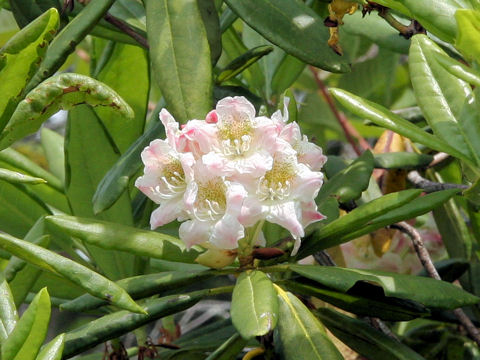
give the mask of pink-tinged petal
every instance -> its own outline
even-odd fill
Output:
[[[284,126],[280,133],[280,137],[291,144],[291,145],[295,145],[302,138],[300,129],[297,123],[295,121]]]
[[[202,163],[206,165],[207,171],[216,176],[229,176],[233,174],[235,170],[233,166],[229,166],[229,160],[225,158],[225,157],[222,153],[212,152],[202,156]]]
[[[167,161],[168,157],[173,151],[172,147],[164,140],[158,139],[154,140],[142,151],[141,156],[142,160],[145,165],[146,171],[159,168]]]
[[[160,112],[159,117],[161,121],[165,128],[166,136],[169,144],[175,149],[177,149],[177,145],[179,129],[179,124],[175,120],[171,114],[165,109],[163,108]]]
[[[216,110],[211,110],[206,116],[205,122],[206,121],[208,123],[212,123],[214,124],[218,122],[218,116]]]
[[[293,250],[292,248],[291,256],[295,256],[297,253],[300,247],[301,243],[301,238],[298,236],[294,236],[294,241],[295,239]]]
[[[254,153],[247,157],[242,157],[226,163],[224,172],[230,176],[232,180],[243,183],[252,182],[263,176],[266,172],[272,168],[273,164],[273,157],[266,151],[261,150]]]
[[[185,244],[188,250],[194,245],[201,244],[208,241],[210,237],[210,233],[212,224],[209,222],[204,222],[196,220],[189,220],[181,224],[179,230],[179,237]]]
[[[186,183],[190,183],[194,178],[194,169],[195,161],[194,157],[192,153],[180,153],[179,156],[180,162],[182,166],[184,172],[185,180]]]
[[[300,142],[297,150],[299,154],[298,155],[298,161],[307,165],[314,171],[319,171],[327,161],[327,157],[323,155],[323,152],[321,148],[315,144],[304,140]]]
[[[245,227],[250,227],[256,224],[259,220],[265,219],[267,210],[259,201],[254,195],[248,197],[244,200],[240,215],[238,219]]]
[[[290,98],[288,97],[284,97],[284,103],[283,116],[281,111],[277,110],[271,117],[278,125],[280,129],[281,129],[286,122],[287,122],[289,117],[288,106],[290,102]]]
[[[193,212],[196,199],[198,191],[198,186],[196,182],[192,182],[188,184],[183,197],[185,208],[190,211]]]
[[[211,151],[215,147],[218,145],[216,124],[209,124],[204,121],[196,120],[189,120],[183,128],[179,140],[179,146],[183,152],[192,152],[196,158],[197,158]]]
[[[292,194],[293,198],[297,199],[303,202],[308,202],[315,198],[318,194],[319,190],[323,183],[323,174],[320,172],[316,172],[312,171],[304,164],[298,164],[297,169],[297,177],[294,182],[292,186]]]
[[[227,200],[227,205],[226,212],[231,215],[236,217],[240,215],[243,204],[246,197],[247,193],[245,189],[241,184],[235,183],[227,183],[228,189],[226,195]]]
[[[327,217],[317,211],[317,206],[315,202],[311,201],[312,202],[305,203],[301,203],[302,217],[302,224],[305,228],[312,223],[322,220],[326,218]]]
[[[270,211],[265,219],[270,222],[275,223],[287,229],[291,233],[293,237],[304,237],[304,230],[302,225],[299,220],[300,214],[298,213],[294,201],[290,201],[279,204],[270,206]]]
[[[247,115],[252,120],[255,116],[255,108],[245,97],[241,96],[239,97],[227,97],[221,100],[217,103],[216,108],[217,114],[221,117],[228,116],[234,113],[240,114],[243,113]]]
[[[210,243],[219,248],[226,249],[234,249],[238,247],[238,241],[245,236],[244,232],[244,228],[237,219],[236,217],[229,214],[226,214],[222,219],[215,224],[212,235],[210,239]]]
[[[252,142],[252,148],[257,149],[263,149],[271,153],[275,151],[276,147],[276,142],[278,138],[278,132],[276,127],[274,123],[270,119],[263,117],[256,117],[256,126],[255,131],[254,138]]]
[[[158,184],[158,177],[150,173],[151,174],[146,174],[136,179],[135,186],[143,193],[153,201],[158,204],[165,200],[161,197],[159,193],[155,191],[155,188]]]
[[[169,201],[163,202],[157,209],[152,212],[150,220],[151,229],[153,230],[157,228],[173,221],[180,215],[183,210],[183,205],[181,197],[180,199]]]

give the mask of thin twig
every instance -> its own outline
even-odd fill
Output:
[[[146,38],[134,31],[127,23],[120,19],[108,13],[104,16],[105,20],[132,38],[136,41],[143,47],[146,49],[150,49]]]
[[[441,278],[433,263],[429,254],[418,231],[412,226],[405,222],[401,222],[391,226],[410,236],[411,239],[418,257],[430,277],[437,280],[441,280]],[[480,332],[460,307],[453,311],[458,320],[465,328],[474,341],[480,346]]]
[[[383,321],[378,318],[374,317],[370,317],[369,319],[373,326],[388,336],[400,342],[400,340],[397,335],[393,332],[391,330]]]
[[[442,162],[450,157],[450,155],[441,151],[433,156],[434,158],[430,164],[429,163],[428,167],[432,167]]]
[[[309,67],[312,73],[319,89],[323,97],[340,125],[341,126],[347,140],[351,145],[353,149],[357,155],[361,155],[363,151],[371,148],[367,141],[364,139],[350,123],[344,114],[344,113],[338,110],[333,99],[328,91],[326,86],[321,79],[316,68],[310,65]],[[355,138],[358,142],[358,145],[355,140]]]
[[[414,170],[409,172],[406,178],[417,188],[423,189],[427,193],[450,189],[458,189],[459,191],[464,190],[469,188],[469,186],[463,184],[445,183],[434,182],[424,178],[420,175],[418,171]]]

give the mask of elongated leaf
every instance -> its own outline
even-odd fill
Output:
[[[65,73],[49,78],[29,93],[16,109],[0,138],[0,148],[5,148],[24,136],[34,132],[38,129],[43,122],[60,109],[70,109],[79,104],[87,103],[93,106],[105,106],[116,109],[121,115],[127,118],[133,117],[133,112],[129,105],[122,100],[114,91],[107,86],[93,79],[82,75],[70,73]]]
[[[67,216],[50,216],[46,218],[47,224],[56,228],[71,236],[77,237],[89,244],[104,248],[104,249],[125,251],[131,253],[141,256],[145,256],[173,261],[192,262],[200,254],[194,249],[184,253],[185,247],[183,242],[178,239],[168,235],[152,231],[143,230],[119,224],[77,217]]]
[[[100,182],[96,190],[92,200],[94,213],[98,214],[112,206],[122,194],[127,187],[131,177],[141,168],[142,164],[139,160],[141,152],[151,141],[164,135],[164,129],[163,125],[160,121],[156,121],[143,135],[139,137],[117,161],[107,173]]]
[[[346,72],[350,70],[345,58],[337,55],[328,47],[327,42],[329,35],[328,29],[323,24],[323,20],[311,9],[301,2],[285,0],[226,0],[229,7],[234,11],[249,25],[267,39],[292,55],[307,63],[332,72]]]
[[[433,161],[433,156],[425,154],[419,154],[407,152],[393,152],[389,153],[374,154],[374,164],[375,168],[392,169],[410,169],[421,168],[425,167]]]
[[[49,320],[51,311],[50,298],[46,288],[39,292],[21,318],[17,323],[14,329],[9,337],[2,345],[1,351],[2,359],[23,360],[35,360],[36,357],[47,334]]]
[[[455,13],[455,18],[458,25],[458,30],[456,42],[457,49],[459,49],[470,58],[477,60],[475,61],[480,61],[480,47],[477,40],[480,35],[480,11],[474,10],[459,9]]]
[[[308,296],[313,296],[346,311],[362,316],[371,316],[390,321],[408,321],[420,317],[429,315],[430,311],[424,306],[410,300],[404,300],[392,297],[386,297],[381,290],[377,292],[374,286],[367,284],[367,288],[358,291],[346,293],[337,291],[304,281],[295,279],[295,281],[287,281],[286,285],[289,290]]]
[[[146,0],[145,4],[147,19],[147,31],[150,48],[150,55],[153,68],[153,72],[163,96],[165,97],[168,108],[180,123],[193,118],[202,119],[211,108],[212,96],[212,81],[210,51],[206,32],[196,0]]]
[[[119,150],[123,153],[143,132],[146,116],[150,85],[149,77],[148,60],[145,50],[133,45],[119,44],[115,44],[113,51],[106,65],[103,67],[98,75],[97,79],[110,87],[127,103],[131,106],[134,113],[134,117],[130,119],[125,118],[120,120],[114,108],[102,107],[95,110],[101,119]]]
[[[27,92],[33,89],[44,80],[54,74],[61,66],[70,54],[74,51],[76,47],[104,15],[108,10],[115,0],[98,0],[89,2],[87,6],[81,11],[79,15],[69,22],[55,38],[49,47],[45,58],[37,72],[27,86]]]
[[[347,202],[356,199],[361,196],[362,192],[367,189],[374,165],[372,153],[367,150],[348,167],[331,178],[322,187],[316,200],[318,204],[321,203],[329,196],[334,196],[338,198],[340,202]]]
[[[214,273],[207,271],[184,271],[180,272],[166,272],[137,276],[120,280],[116,283],[128,292],[133,299],[138,299],[143,298],[157,294],[161,294],[162,291],[171,290],[191,284],[205,279],[214,276]],[[63,304],[59,307],[63,310],[79,312],[90,310],[109,303],[88,294],[85,294],[73,300]]]
[[[327,336],[323,325],[319,322],[299,299],[289,292],[285,292],[279,287],[274,285],[278,295],[279,307],[279,315],[278,326],[275,331],[282,357],[288,360],[310,360],[314,359],[323,360],[330,360],[343,359],[342,356]]]
[[[4,342],[8,337],[13,330],[18,320],[18,314],[10,288],[7,282],[0,273],[0,276],[0,329],[0,344]]]
[[[215,65],[221,55],[222,51],[221,33],[220,26],[220,21],[218,13],[214,1],[210,0],[198,0],[198,5],[202,19],[205,28],[210,50],[212,64]]]
[[[240,334],[237,333],[233,335],[226,341],[217,349],[204,360],[229,360],[237,356],[237,354],[241,352],[244,347],[247,343],[247,340],[243,339]]]
[[[264,335],[275,328],[278,318],[278,306],[277,297],[272,283],[264,272],[258,271],[246,271],[240,275],[238,279],[232,295],[231,317],[234,325],[245,340],[256,336]]]
[[[117,160],[119,156],[109,137],[93,109],[85,105],[81,105],[70,112],[66,135],[66,140],[65,152],[68,166],[66,172],[66,191],[73,213],[78,216],[89,217],[118,222],[127,225],[133,225],[132,212],[128,194],[123,194],[119,201],[107,211],[97,216],[93,214],[92,198],[97,185],[108,170]],[[115,280],[134,275],[134,256],[130,254],[124,254],[113,251],[108,251],[86,244],[88,251],[100,268],[110,279]]]
[[[65,179],[65,168],[64,145],[64,137],[56,132],[49,129],[44,126],[41,130],[41,141],[45,154],[48,163],[49,169],[55,177],[56,176],[63,184]]]
[[[35,360],[61,360],[64,346],[65,334],[60,334],[43,347],[38,355]]]
[[[34,177],[17,172],[6,169],[4,169],[0,168],[0,179],[12,183],[16,183],[37,184],[46,183],[46,180],[45,180],[41,178]]]
[[[266,45],[264,46],[259,46],[251,49],[244,54],[239,57],[235,59],[226,66],[217,77],[217,83],[219,84],[228,80],[234,77],[256,62],[264,56],[272,52],[274,47]]]
[[[392,193],[371,201],[358,207],[349,213],[314,231],[304,242],[301,247],[298,256],[300,258],[310,255],[317,251],[337,245],[338,240],[342,235],[346,235],[354,230],[366,225],[372,220],[379,216],[397,208],[411,201],[421,193],[421,190],[407,190],[395,193]]]
[[[337,245],[359,237],[372,232],[376,230],[395,223],[406,220],[411,219],[429,212],[436,209],[453,197],[459,191],[456,189],[450,189],[432,193],[416,198],[409,203],[380,216],[370,221],[367,225],[339,238],[335,241]]]
[[[379,285],[383,288],[385,295],[399,298],[412,300],[431,308],[448,309],[453,309],[464,306],[476,304],[480,301],[480,298],[470,294],[460,288],[453,285],[447,282],[427,278],[381,271],[355,269],[335,267],[316,266],[304,265],[290,265],[289,268],[295,272],[328,287],[339,291],[346,292],[354,286],[358,281],[363,281]]]
[[[447,55],[436,44],[424,35],[417,35],[412,39],[409,66],[413,87],[419,105],[428,123],[436,135],[451,146],[456,148],[473,162],[480,165],[480,142],[479,138],[480,128],[476,116],[463,116],[471,107],[470,112],[475,113],[474,95],[469,85],[448,72],[445,68],[436,62],[435,54]]]
[[[53,37],[58,27],[59,19],[58,13],[56,9],[50,9],[12,37],[4,47],[0,51],[0,76],[2,80],[0,83],[0,93],[2,93],[0,100],[0,130],[3,130],[18,103],[21,99],[21,95],[28,82],[34,74],[40,61],[44,55],[48,44]]]
[[[286,53],[283,58],[277,67],[273,75],[271,83],[272,94],[281,94],[291,86],[300,75],[303,71],[306,65],[304,62]]]
[[[154,320],[182,311],[192,306],[208,294],[208,290],[204,290],[182,295],[176,295],[150,300],[143,305],[148,315],[135,314],[125,311],[121,311],[113,313],[92,321],[87,324],[67,333],[65,341],[65,346],[63,356],[67,358],[71,357],[107,340],[117,337],[151,322]]]
[[[424,358],[406,346],[375,329],[364,322],[339,313],[330,309],[325,308],[316,310],[315,314],[332,333],[343,342],[356,351],[372,360],[382,360],[386,359],[405,360],[424,360]]]
[[[114,283],[95,272],[69,259],[36,245],[13,237],[6,234],[0,234],[0,247],[14,255],[23,259],[41,268],[66,278],[78,285],[91,294],[106,300],[119,307],[138,313],[144,313],[143,309],[137,305],[123,289]]]
[[[448,144],[439,138],[424,131],[415,125],[379,105],[356,96],[346,91],[339,89],[329,89],[333,96],[347,109],[358,116],[369,120],[380,126],[384,127],[410,139],[425,145],[435,150],[445,152],[471,163],[471,160],[461,152]]]
[[[451,58],[449,56],[442,53],[436,52],[434,55],[436,61],[441,65],[449,72],[453,75],[471,84],[476,86],[480,86],[480,73],[476,70],[463,64],[458,61]]]

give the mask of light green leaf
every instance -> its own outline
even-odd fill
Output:
[[[435,60],[435,54],[446,55],[436,44],[424,35],[417,35],[412,37],[409,66],[413,88],[419,105],[434,134],[456,149],[473,162],[480,166],[480,125],[476,116],[467,116],[466,111],[473,113],[477,111],[474,107],[475,98],[470,86],[450,73]]]
[[[36,358],[36,360],[61,360],[63,351],[64,345],[65,334],[62,333],[56,337],[43,347],[40,352]]]
[[[61,109],[68,110],[79,104],[87,103],[93,106],[105,106],[116,109],[119,114],[127,118],[133,117],[133,112],[129,105],[122,99],[109,87],[97,81],[86,76],[72,73],[62,73],[46,80],[33,90],[27,94],[26,98],[19,104],[12,116],[4,131],[0,136],[0,148],[3,149],[9,146],[15,141],[38,130],[41,124],[52,115]]]
[[[344,358],[329,339],[323,326],[293,293],[283,291],[281,288],[275,285],[275,289],[278,295],[279,307],[279,315],[278,326],[275,332],[278,339],[279,348],[285,360],[339,360]]]
[[[2,95],[0,98],[0,130],[3,130],[18,103],[22,99],[21,95],[28,82],[35,72],[38,67],[40,61],[44,55],[48,44],[55,34],[58,27],[59,19],[58,13],[56,9],[50,9],[12,37],[0,51],[0,76],[2,80],[0,83],[0,92]]]
[[[453,59],[447,55],[438,52],[433,54],[437,62],[441,65],[449,72],[453,75],[471,84],[476,86],[480,86],[480,73],[473,68],[467,66],[458,61]]]
[[[34,177],[20,173],[18,172],[0,168],[0,179],[14,184],[16,183],[35,184],[39,184],[46,183],[46,180],[45,180],[41,178]]]
[[[232,321],[235,327],[244,339],[249,339],[255,336],[261,336],[266,334],[275,328],[278,318],[278,303],[276,294],[272,283],[265,273],[258,271],[246,271],[240,275],[235,286],[232,297],[231,313]]]
[[[114,305],[138,313],[144,313],[143,309],[137,305],[123,289],[111,281],[97,273],[71,260],[39,246],[13,237],[6,234],[0,234],[0,248],[41,268],[60,276],[64,277],[83,288],[88,292],[93,295],[109,301]]]
[[[225,0],[229,7],[234,11],[250,26],[267,39],[292,55],[307,63],[332,72],[348,72],[350,69],[345,57],[338,57],[328,46],[329,31],[323,24],[323,20],[311,9],[301,2],[285,0]]]
[[[41,143],[45,153],[49,168],[52,174],[56,176],[63,184],[65,177],[65,168],[64,145],[64,137],[56,132],[45,127],[42,127],[41,132]]]
[[[470,58],[475,59],[478,63],[480,60],[480,46],[478,39],[480,35],[480,10],[468,10],[460,9],[455,12],[455,16],[458,26],[456,42],[456,47],[463,53]]]
[[[10,288],[7,282],[0,273],[0,344],[4,342],[8,337],[13,330],[18,320],[18,314]]]
[[[21,318],[17,323],[14,329],[7,340],[2,345],[1,351],[2,359],[23,360],[34,360],[39,351],[42,344],[47,334],[49,320],[51,311],[50,299],[46,287],[39,292]]]
[[[339,291],[346,292],[353,287],[356,283],[360,281],[381,286],[386,296],[412,300],[431,308],[444,309],[453,309],[464,306],[476,304],[480,301],[479,298],[450,283],[429,278],[376,270],[368,270],[310,265],[290,265],[289,268],[295,272],[322,285]]]
[[[144,230],[115,223],[77,217],[67,216],[49,216],[46,219],[48,225],[80,239],[91,245],[94,245],[109,250],[117,250],[131,253],[136,255],[181,262],[192,262],[200,253],[193,248],[187,252],[184,243],[180,240],[171,236],[153,231]]]
[[[152,64],[152,72],[162,93],[166,100],[167,106],[178,121],[184,122],[190,119],[202,119],[212,107],[212,81],[210,51],[206,32],[196,0],[145,0],[145,4],[147,19],[147,31],[150,48],[150,56]]]

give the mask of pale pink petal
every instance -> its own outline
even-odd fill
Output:
[[[312,223],[322,220],[326,218],[324,215],[317,211],[317,206],[315,202],[311,201],[307,203],[301,203],[302,217],[302,221],[301,221],[304,228],[305,228]]]
[[[238,97],[227,97],[221,100],[217,103],[216,108],[217,113],[220,117],[227,116],[231,115],[233,111],[233,113],[242,113],[246,114],[248,118],[253,119],[255,116],[255,108],[245,97],[242,96]]]
[[[183,126],[179,141],[179,146],[183,152],[192,152],[196,158],[197,158],[211,151],[213,148],[218,146],[216,124],[209,124],[204,121],[196,120],[190,120]]]
[[[179,156],[180,162],[184,171],[185,181],[187,183],[193,181],[194,177],[194,170],[195,160],[192,153],[180,153]]]
[[[301,140],[301,132],[299,127],[297,123],[295,121],[284,126],[280,133],[280,137],[291,144],[292,145],[296,144],[297,142]]]
[[[179,124],[175,120],[171,114],[164,108],[160,112],[159,117],[161,121],[165,128],[166,135],[168,142],[172,148],[177,149],[178,136],[179,132]]]
[[[227,213],[222,219],[215,224],[212,235],[209,241],[214,245],[219,248],[226,249],[234,249],[238,247],[238,241],[245,236],[244,232],[244,228],[237,219],[238,218]]]
[[[297,169],[297,177],[294,182],[292,186],[292,194],[293,198],[297,199],[303,202],[308,202],[315,198],[318,194],[319,190],[323,183],[323,174],[320,172],[316,172],[312,171],[304,164],[298,164]]]
[[[146,171],[158,168],[164,164],[167,159],[169,154],[171,154],[173,150],[171,146],[164,140],[158,139],[154,140],[142,151],[141,156],[142,160],[145,165]]]
[[[135,186],[143,193],[153,201],[159,205],[165,199],[154,189],[158,184],[158,178],[155,174],[149,173],[136,179]]]
[[[207,154],[202,156],[202,161],[210,173],[216,176],[229,176],[233,174],[235,170],[234,166],[229,166],[229,160],[225,158],[225,157],[222,153],[214,152],[210,152]]]
[[[327,157],[323,155],[322,149],[317,145],[304,140],[299,143],[297,150],[299,152],[298,157],[298,161],[302,163],[306,164],[314,171],[319,171],[327,161]]]
[[[240,215],[243,204],[246,197],[247,193],[245,189],[241,184],[235,183],[226,182],[228,187],[226,195],[227,199],[227,205],[226,212],[236,217]]]
[[[181,224],[179,230],[179,237],[185,244],[188,249],[194,245],[201,244],[208,241],[210,237],[211,226],[211,222],[205,222],[194,220],[189,220]]]
[[[166,224],[173,221],[180,215],[183,210],[183,205],[181,197],[180,199],[169,201],[163,202],[157,209],[152,212],[150,220],[150,224],[152,230],[158,227]]]
[[[270,222],[275,223],[287,229],[291,233],[293,237],[304,237],[304,232],[302,224],[299,221],[299,217],[302,215],[297,212],[294,201],[290,201],[279,204],[270,206],[270,211],[265,219]]]
[[[254,225],[259,221],[265,219],[268,209],[264,208],[258,199],[253,195],[248,197],[244,200],[242,210],[241,208],[241,213],[239,217],[239,221],[246,227],[250,227]]]
[[[218,116],[216,110],[211,110],[206,116],[205,122],[206,121],[208,123],[217,123],[218,121]]]

